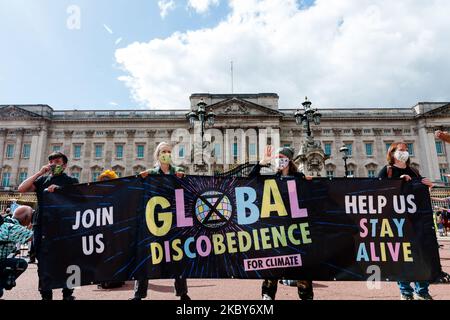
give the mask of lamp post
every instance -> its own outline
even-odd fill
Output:
[[[348,147],[344,146],[340,148],[339,151],[343,153],[343,157],[345,170],[345,177],[348,177],[348,173],[347,160],[349,158],[348,155],[348,151],[349,151]]]
[[[204,164],[203,152],[204,147],[203,144],[203,140],[206,122],[209,126],[213,126],[215,122],[215,114],[212,112],[206,112],[206,108],[207,104],[205,103],[203,99],[201,99],[197,105],[197,110],[189,112],[186,116],[190,124],[190,128],[194,128],[196,120],[197,121],[199,121],[201,126],[201,143],[202,167],[205,163]]]
[[[304,127],[307,131],[307,140],[309,144],[313,144],[313,140],[310,123],[314,122],[315,126],[320,124],[320,120],[322,115],[319,113],[317,109],[315,109],[311,108],[311,102],[307,100],[309,99],[305,96],[305,100],[302,104],[304,109],[304,112],[300,111],[302,110],[297,110],[294,115],[296,122],[298,125],[302,125],[302,123]]]
[[[302,143],[299,154],[294,161],[299,161],[299,169],[305,173],[307,172],[311,175],[320,176],[320,172],[322,171],[325,160],[328,158],[325,154],[321,146],[321,141],[314,141],[314,139],[311,128],[311,124],[320,125],[321,115],[317,109],[311,108],[311,103],[306,96],[305,100],[302,104],[304,110],[297,109],[294,115],[297,125],[303,125],[307,134],[306,141]]]

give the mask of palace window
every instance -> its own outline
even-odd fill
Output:
[[[10,187],[10,183],[11,173],[9,172],[4,172],[2,176],[2,187]]]
[[[102,158],[103,154],[103,144],[96,144],[95,147],[95,158]]]
[[[445,154],[444,151],[444,146],[442,142],[443,141],[435,141],[437,154],[439,155],[443,155]]]
[[[142,159],[144,158],[144,154],[145,146],[143,145],[137,145],[136,152],[136,156],[138,159]]]
[[[28,169],[22,169],[19,174],[19,184],[26,180],[28,175],[27,170]]]
[[[324,149],[325,155],[330,156],[332,152],[331,147],[332,149],[332,144],[330,143],[324,143]]]
[[[116,145],[115,151],[115,155],[117,159],[122,159],[123,157],[123,153],[124,145],[120,144]]]
[[[79,145],[74,145],[74,159],[80,159],[81,157],[81,147],[83,146]]]
[[[14,144],[8,144],[6,148],[6,158],[11,159],[14,157]]]
[[[373,156],[373,143],[365,143],[366,155],[369,156]]]
[[[23,147],[22,154],[22,158],[25,159],[29,159],[30,157],[31,144],[24,144]]]

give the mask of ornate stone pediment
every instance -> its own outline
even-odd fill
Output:
[[[9,120],[22,120],[38,119],[43,117],[35,113],[28,111],[16,106],[11,105],[9,106],[0,107],[0,119]]]
[[[241,99],[234,98],[226,100],[207,106],[207,111],[211,111],[220,116],[282,116],[283,114],[276,110]]]
[[[234,103],[230,105],[223,110],[223,113],[229,115],[241,115],[248,114],[250,113],[248,109],[244,105],[236,103]]]

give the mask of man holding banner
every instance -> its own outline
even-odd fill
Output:
[[[64,172],[67,166],[68,160],[67,156],[60,152],[56,152],[49,155],[48,160],[48,164],[42,167],[40,171],[23,181],[18,188],[18,191],[22,193],[29,192],[36,192],[38,203],[38,210],[35,214],[34,233],[33,241],[38,262],[39,290],[43,300],[53,300],[53,295],[52,290],[47,287],[48,280],[53,276],[39,268],[42,261],[46,257],[46,253],[41,251],[43,221],[42,218],[44,214],[43,201],[43,196],[45,192],[52,193],[63,186],[68,185],[77,184],[78,180],[65,174]],[[65,286],[62,291],[63,293],[63,300],[74,300],[73,289],[69,289]]]

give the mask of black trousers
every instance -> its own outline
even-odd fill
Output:
[[[51,283],[51,275],[44,273],[40,267],[40,263],[45,258],[45,254],[42,249],[40,244],[41,232],[40,228],[36,224],[34,227],[33,243],[36,256],[37,260],[37,267],[39,282],[38,280],[39,291],[43,300],[53,300],[53,290],[49,289],[49,283]],[[68,298],[66,297],[72,296],[74,290],[66,287],[62,289],[63,298]]]
[[[302,300],[313,300],[313,289],[311,280],[297,280],[297,286],[299,298]],[[265,279],[262,284],[262,295],[266,294],[272,298],[273,301],[275,298],[278,286],[278,281],[280,280],[274,279]]]
[[[147,297],[148,285],[148,280],[136,280],[135,283],[134,294],[135,298],[138,298],[143,299]],[[176,296],[182,296],[188,293],[188,291],[187,282],[185,278],[176,278],[174,282],[174,284],[175,292]]]
[[[15,285],[15,280],[26,270],[28,266],[27,262],[23,259],[17,258],[9,258],[5,259],[0,259],[0,289],[4,289],[11,290]]]

